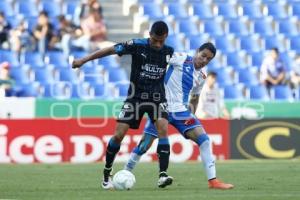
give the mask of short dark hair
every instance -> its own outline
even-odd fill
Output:
[[[279,54],[279,49],[277,47],[273,47],[271,50],[276,52],[276,54]]]
[[[214,71],[209,71],[207,74],[207,76],[211,76],[216,77],[217,75],[218,74]]]
[[[168,34],[168,27],[166,23],[162,21],[156,21],[151,27],[150,33],[153,34],[157,35],[158,36],[163,36],[164,34]]]
[[[217,55],[216,54],[216,47],[211,42],[207,42],[203,44],[198,48],[197,52],[198,51],[199,52],[205,49],[207,49],[213,53],[213,56]]]

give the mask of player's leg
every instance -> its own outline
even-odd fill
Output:
[[[202,127],[198,126],[199,127],[192,128],[185,132],[185,136],[190,139],[192,140],[199,146],[201,155],[202,162],[208,179],[208,182],[209,188],[214,189],[232,189],[234,186],[232,184],[224,183],[218,179],[216,177],[216,169],[214,156],[213,156],[211,143],[208,136]]]
[[[120,144],[129,128],[129,125],[125,123],[118,122],[116,126],[116,130],[114,136],[110,139],[106,149],[106,161],[105,166],[103,172],[103,178],[102,187],[105,189],[112,189],[113,187],[113,185],[111,183],[111,173],[114,160],[116,156],[120,149]]]
[[[120,149],[120,146],[123,139],[129,128],[134,128],[134,129],[138,128],[140,123],[141,117],[138,111],[137,112],[138,106],[138,102],[130,101],[132,102],[125,102],[122,108],[118,117],[118,122],[116,126],[116,130],[113,137],[110,140],[107,146],[106,151],[106,161],[105,166],[103,172],[103,178],[102,187],[105,189],[111,189],[112,184],[110,180],[113,163],[116,156]]]
[[[139,161],[142,155],[147,152],[147,151],[151,146],[153,142],[157,137],[157,135],[155,136],[152,134],[148,134],[150,133],[146,131],[149,130],[149,126],[146,125],[145,127],[143,136],[140,141],[138,145],[138,146],[135,147],[131,153],[130,156],[129,160],[127,162],[124,167],[125,170],[132,171],[135,167],[136,165]],[[150,122],[149,122],[153,127],[154,128],[156,133],[157,133],[155,128],[153,124]],[[147,123],[148,125],[148,122]]]
[[[167,185],[171,185],[173,181],[173,177],[169,176],[168,177],[167,170],[169,165],[170,147],[170,146],[167,133],[168,125],[168,114],[166,110],[166,103],[160,103],[156,108],[158,109],[153,111],[155,111],[152,116],[154,117],[155,123],[156,128],[158,133],[158,139],[157,152],[159,163],[159,175],[158,186],[162,188],[166,187]]]
[[[193,140],[199,147],[201,153],[201,157],[209,183],[209,188],[225,189],[229,189],[233,187],[231,184],[225,184],[220,181],[216,178],[216,173],[215,162],[214,157],[212,151],[211,143],[208,136],[202,126],[199,120],[189,111],[185,111],[183,112],[169,113],[169,121],[185,138]],[[217,182],[219,184],[213,184]]]

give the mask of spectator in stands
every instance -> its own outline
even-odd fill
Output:
[[[299,56],[296,58],[291,71],[291,84],[292,88],[297,89],[295,88],[299,88],[300,84],[300,56]]]
[[[12,85],[13,87],[13,81],[9,74],[9,70],[10,66],[8,62],[4,62],[0,63],[0,98],[3,97],[8,96],[12,96],[13,90]]]
[[[279,52],[277,48],[272,48],[269,54],[264,59],[262,63],[262,65],[260,69],[260,79],[263,84],[269,89],[273,86],[283,84],[287,81],[285,79],[286,75],[286,71],[285,67],[283,63],[280,59],[279,56]]]
[[[8,39],[8,34],[11,28],[10,24],[6,21],[5,16],[3,12],[0,12],[0,48],[8,48],[8,41],[7,43]],[[7,46],[5,46],[6,44]]]
[[[54,37],[52,38],[52,42],[51,42],[55,48],[62,49],[66,57],[69,55],[70,50],[71,46],[70,42],[74,40],[75,40],[83,35],[83,33],[80,27],[75,26],[70,20],[66,19],[67,18],[63,15],[59,15],[61,16],[58,16],[59,23],[59,27],[58,34]],[[88,42],[88,38],[87,37],[85,41],[82,42]]]
[[[25,21],[21,21],[19,25],[14,29],[11,30],[10,35],[10,39],[9,39],[11,50],[15,51],[19,53],[22,51],[20,50],[34,50],[33,47],[34,42],[32,37],[31,36],[31,35],[26,27],[26,23]]]
[[[214,72],[209,72],[199,98],[198,103],[198,107],[194,109],[196,109],[195,115],[199,118],[205,119],[206,118],[224,118],[229,119],[230,117],[229,113],[225,106],[223,97],[220,92],[220,90],[216,83],[216,78],[217,74]]]
[[[81,21],[87,17],[88,17],[90,10],[93,9],[98,10],[99,13],[102,17],[102,8],[98,0],[82,0],[80,6],[79,5],[75,11],[74,16],[74,25],[75,23],[78,27],[79,26]]]
[[[106,26],[102,17],[97,9],[91,9],[89,13],[88,17],[83,20],[82,19],[81,25],[83,32],[84,35],[89,37],[90,43],[89,51],[93,51],[99,48],[101,49],[107,47],[111,46],[114,44],[111,42],[107,41],[107,31]]]
[[[54,35],[53,25],[49,22],[49,20],[47,12],[43,11],[39,13],[37,25],[34,30],[33,33],[37,46],[38,51],[42,54],[44,54],[46,50],[50,48],[50,42],[52,38]]]

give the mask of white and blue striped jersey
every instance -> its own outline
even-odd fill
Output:
[[[200,70],[196,70],[193,64],[193,58],[185,53],[181,53],[175,52],[169,62],[169,67],[168,67],[165,79],[165,86],[166,96],[168,104],[168,112],[180,112],[188,110],[188,103],[190,94],[200,94],[200,92],[204,83],[203,72]]]

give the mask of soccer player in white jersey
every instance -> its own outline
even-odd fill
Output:
[[[201,69],[207,65],[214,57],[216,53],[216,47],[211,43],[205,43],[197,49],[194,58],[184,53],[175,53],[170,60],[165,79],[165,87],[168,104],[169,118],[169,123],[173,125],[186,139],[191,139],[200,147],[201,157],[208,180],[208,187],[214,189],[230,189],[234,187],[232,184],[224,183],[218,179],[216,177],[215,161],[211,149],[211,143],[208,136],[205,131],[200,122],[193,113],[195,109],[191,108],[197,104],[197,101],[190,101],[191,104],[188,101],[190,95],[195,96],[199,96],[204,82],[205,76]],[[154,125],[148,120],[145,127],[143,136],[138,146],[134,148],[127,163],[124,168],[127,170],[132,171],[141,157],[150,147],[155,138],[157,138],[157,131]],[[164,188],[165,187],[172,184],[173,179],[169,179],[169,181],[158,181],[158,187]]]

